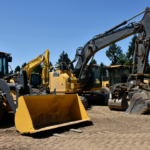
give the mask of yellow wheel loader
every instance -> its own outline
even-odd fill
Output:
[[[16,129],[21,133],[33,133],[56,128],[60,127],[74,124],[82,122],[89,121],[90,119],[87,115],[87,114],[84,108],[78,95],[77,94],[63,95],[55,95],[55,93],[51,94],[35,95],[32,90],[31,86],[28,83],[26,70],[21,70],[19,74],[17,73],[13,73],[15,74],[8,75],[8,62],[12,62],[12,58],[9,54],[1,52],[0,53],[0,108],[0,122],[3,121],[2,117],[5,117],[4,112],[4,111],[9,112],[9,111],[13,111],[14,115],[14,120]]]

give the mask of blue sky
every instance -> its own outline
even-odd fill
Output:
[[[9,64],[14,70],[17,65],[21,66],[24,62],[28,62],[44,52],[46,49],[50,49],[50,60],[54,65],[57,61],[59,57],[63,50],[68,53],[70,59],[73,60],[75,55],[76,49],[80,46],[82,46],[94,36],[98,34],[102,33],[106,31],[125,20],[127,20],[137,14],[143,11],[146,7],[150,7],[150,0],[138,1],[140,0],[128,0],[124,1],[118,0],[104,0],[106,1],[98,0],[52,0],[0,0],[0,51],[11,53],[13,58],[13,62]],[[110,65],[110,61],[106,56],[106,48],[96,53],[95,58],[98,63],[102,62],[106,65]],[[117,43],[122,49],[124,53],[127,51],[129,43],[131,40],[132,36],[128,38]],[[141,20],[142,15],[133,20]]]

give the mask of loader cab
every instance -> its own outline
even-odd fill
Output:
[[[30,73],[30,77],[29,81],[30,85],[34,88],[36,88],[41,85],[41,78],[40,74],[36,73]]]
[[[90,66],[88,65],[86,66],[82,75],[81,78],[82,79],[86,80],[86,84],[85,89],[88,90],[92,91],[92,89],[99,88],[102,86],[102,80],[99,66],[95,64],[94,64]]]
[[[106,67],[108,71],[109,85],[109,87],[112,86],[117,83],[126,83],[129,76],[130,73],[131,75],[132,67],[132,66],[119,65],[115,65],[113,66],[108,66]]]
[[[8,62],[12,62],[12,57],[10,57],[10,54],[2,52],[0,52],[0,78],[2,78],[6,75],[7,75],[9,71],[8,70]]]

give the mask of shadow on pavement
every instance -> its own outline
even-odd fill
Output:
[[[52,135],[56,133],[61,135],[62,134],[65,132],[67,132],[71,129],[78,129],[83,130],[81,129],[87,126],[91,126],[94,124],[90,121],[86,121],[88,122],[85,122],[77,124],[64,127],[61,127],[56,129],[48,130],[32,134],[21,134],[24,136],[29,136],[36,139],[40,139],[47,138],[52,136],[54,136]]]
[[[0,124],[0,129],[9,128],[14,126],[14,116],[13,112],[9,112],[11,113],[4,113],[2,122]]]

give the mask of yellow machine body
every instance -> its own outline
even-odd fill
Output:
[[[102,81],[102,87],[109,87],[109,81]]]
[[[76,93],[83,92],[83,88],[81,86],[80,82],[77,82],[77,79],[74,74],[73,74],[69,71],[63,71],[58,69],[54,72],[50,72],[49,75],[49,84],[50,92],[53,92],[55,88],[56,89],[56,93]],[[88,89],[88,91],[94,91],[99,90],[103,87],[99,86],[97,87],[96,87]],[[95,83],[99,84],[101,82],[97,79],[95,79]],[[68,78],[70,78],[70,82],[67,81]]]
[[[69,94],[65,95],[42,95],[34,96],[36,95],[30,96],[23,96],[19,97],[18,102],[18,108],[15,115],[15,125],[17,129],[20,133],[33,133],[65,126],[74,124],[90,120],[82,103],[78,95],[76,94]]]
[[[56,87],[56,92],[59,93],[72,93],[77,92],[81,90],[80,85],[81,84],[77,83],[77,79],[73,74],[72,75],[70,71],[64,71],[58,70],[55,72],[50,72],[49,75],[50,91],[53,92]],[[71,81],[72,82],[67,82],[68,77],[70,77]],[[57,74],[56,76],[54,75]]]

